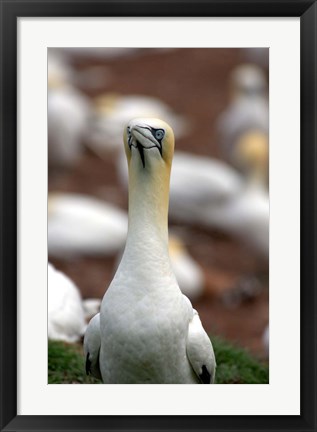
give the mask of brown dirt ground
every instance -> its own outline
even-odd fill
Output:
[[[176,142],[177,149],[214,157],[224,158],[217,144],[215,124],[217,118],[228,102],[228,76],[233,67],[245,60],[243,51],[236,49],[176,49],[155,53],[153,49],[145,53],[141,51],[135,56],[108,59],[76,57],[72,60],[75,68],[82,71],[93,66],[105,66],[109,72],[109,82],[97,90],[84,90],[90,96],[96,96],[101,90],[129,94],[139,94],[155,96],[163,100],[177,112],[188,116],[192,124],[191,133]],[[189,251],[204,270],[206,285],[205,293],[199,301],[193,302],[194,307],[198,310],[205,328],[211,334],[218,334],[248,349],[258,357],[263,358],[262,334],[268,321],[268,262],[233,239],[221,233],[207,231],[197,227],[185,227],[172,221],[170,225],[184,238]],[[127,195],[118,181],[114,159],[102,160],[87,150],[78,163],[71,170],[60,174],[49,172],[49,190],[86,193],[110,201],[123,208],[127,209]],[[73,261],[49,260],[72,278],[78,285],[84,297],[101,297],[109,283],[114,272],[116,257],[106,258],[82,257]],[[256,295],[245,298],[238,306],[228,305],[225,299],[233,298],[242,286],[252,280],[258,289]]]

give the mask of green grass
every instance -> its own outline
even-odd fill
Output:
[[[91,384],[100,383],[99,381],[90,376],[87,376],[85,372],[85,361],[83,353],[82,346],[78,344],[69,344],[62,342],[49,341],[48,346],[48,384]]]
[[[220,338],[213,338],[212,341],[217,361],[216,380],[216,384],[261,384],[269,382],[269,374],[268,367],[258,361],[243,349],[236,347]],[[85,361],[81,345],[77,344],[72,345],[61,342],[48,341],[48,384],[97,384],[101,382],[85,374]]]
[[[236,347],[220,338],[214,338],[213,336],[212,341],[215,353],[217,365],[216,374],[216,384],[262,384],[269,383],[269,371],[268,366],[260,362],[249,354],[248,352],[241,348]]]

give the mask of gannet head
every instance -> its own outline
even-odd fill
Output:
[[[259,130],[250,130],[239,138],[236,144],[234,152],[234,158],[238,165],[247,173],[250,178],[256,178],[260,180],[266,180],[268,174],[269,156],[269,143],[267,134]]]
[[[170,168],[172,161],[174,149],[174,134],[172,129],[168,124],[161,120],[153,118],[137,118],[130,121],[124,131],[124,137],[125,149],[128,161],[128,166],[135,159],[139,160],[140,166],[146,169],[150,169],[154,167],[160,162],[165,164]]]
[[[113,113],[115,111],[120,100],[120,96],[118,93],[110,92],[101,95],[97,96],[93,101],[94,108],[97,113],[108,115]]]
[[[268,136],[264,132],[256,130],[251,130],[241,136],[237,142],[235,150],[236,154],[236,158],[243,164],[251,166],[268,166],[269,150]]]

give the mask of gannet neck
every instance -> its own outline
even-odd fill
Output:
[[[128,241],[131,238],[143,239],[143,242],[154,241],[162,242],[166,247],[168,240],[168,213],[169,193],[170,171],[152,173],[146,170],[139,170],[136,172],[130,165],[129,174],[129,210]]]

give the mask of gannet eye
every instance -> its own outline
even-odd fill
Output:
[[[158,140],[162,140],[162,137],[163,139],[165,133],[164,130],[160,129],[159,129],[155,131],[155,138]]]
[[[130,133],[130,128],[128,125],[127,130],[127,135],[130,136],[131,132]]]

